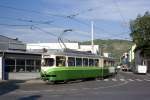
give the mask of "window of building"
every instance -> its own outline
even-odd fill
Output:
[[[25,72],[25,59],[16,59],[16,72]]]
[[[26,72],[34,72],[35,71],[34,68],[35,67],[34,64],[34,60],[26,60]]]
[[[36,60],[36,65],[35,70],[36,72],[40,72],[41,68],[41,60]]]
[[[15,72],[15,59],[5,59],[5,63],[4,68],[5,66],[5,72]]]

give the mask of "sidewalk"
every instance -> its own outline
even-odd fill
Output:
[[[150,77],[150,73],[146,73],[146,75]]]
[[[44,81],[38,78],[39,79],[35,79],[23,80],[0,80],[0,84],[6,83],[10,83],[23,84],[33,84],[38,83],[36,84],[46,83]]]
[[[44,81],[38,78],[39,79],[36,79],[26,80],[25,83],[22,84],[27,84],[30,83],[28,84],[37,83],[46,83]]]

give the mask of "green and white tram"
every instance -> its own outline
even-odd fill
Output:
[[[61,52],[57,51],[58,52],[48,52],[43,54],[42,64],[41,71],[41,76],[42,80],[53,82],[64,81],[74,80],[81,79],[95,78],[100,77],[104,77],[109,75],[109,67],[105,67],[101,66],[101,64],[103,60],[100,60],[103,58],[98,55],[93,54],[85,52],[71,51],[64,52],[66,51]]]

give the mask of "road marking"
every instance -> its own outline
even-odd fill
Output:
[[[125,79],[120,79],[120,81],[125,81]]]
[[[132,79],[127,79],[130,81],[135,81]]]
[[[143,79],[146,81],[150,81],[149,79]]]
[[[100,79],[96,79],[96,81],[102,81]]]
[[[117,81],[117,79],[112,79],[112,81]]]
[[[109,79],[104,79],[104,81],[109,81]]]
[[[137,81],[141,82],[143,80],[139,79],[134,79]]]

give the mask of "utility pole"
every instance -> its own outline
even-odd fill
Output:
[[[92,49],[92,53],[94,53],[94,23],[95,22],[91,21],[91,43]]]

